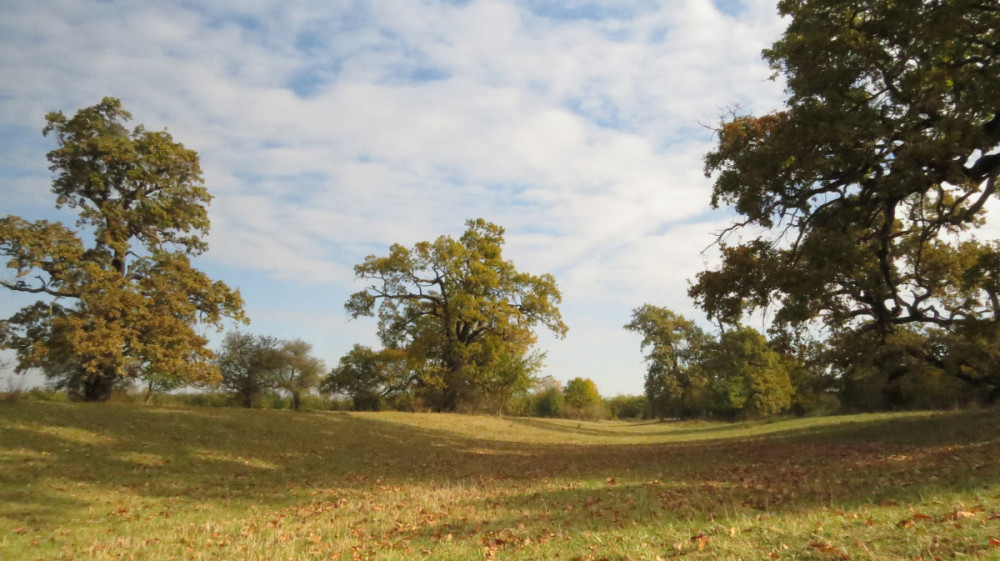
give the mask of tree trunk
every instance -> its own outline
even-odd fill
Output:
[[[300,410],[301,402],[301,397],[300,393],[296,391],[291,391],[292,399],[293,410],[297,411]]]
[[[83,397],[85,402],[107,402],[110,398],[117,376],[113,369],[109,368],[99,373],[93,373],[86,377],[83,382]]]

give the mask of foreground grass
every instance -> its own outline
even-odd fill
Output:
[[[707,423],[598,423],[441,415],[314,413],[17,402],[0,404],[0,560],[63,559],[298,559],[559,559],[564,561],[642,559],[1000,559],[1000,412],[852,416],[732,425]]]

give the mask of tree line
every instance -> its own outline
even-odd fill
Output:
[[[713,180],[711,206],[732,208],[737,220],[716,237],[721,265],[697,274],[687,293],[707,318],[701,324],[649,303],[635,309],[626,329],[641,335],[648,366],[645,397],[655,416],[765,416],[788,410],[813,411],[837,404],[856,409],[951,406],[1000,400],[1000,241],[980,238],[987,210],[996,197],[1000,157],[1000,9],[976,0],[885,2],[782,0],[777,7],[790,26],[763,56],[788,86],[783,108],[759,117],[732,110],[716,128],[717,144],[705,157],[705,174]],[[510,411],[518,399],[545,392],[536,385],[545,354],[535,348],[538,327],[565,336],[555,278],[522,272],[502,256],[504,228],[481,219],[468,220],[463,235],[390,248],[385,256],[369,255],[354,271],[366,285],[344,304],[349,316],[377,318],[380,349],[354,346],[324,378],[306,343],[232,333],[215,354],[198,328],[247,321],[239,292],[193,268],[191,259],[206,250],[209,200],[196,155],[165,133],[126,126],[131,117],[113,97],[68,116],[50,112],[43,134],[54,135],[58,146],[48,154],[56,206],[78,211],[76,226],[12,216],[0,219],[0,250],[12,275],[0,284],[13,291],[42,298],[0,322],[0,345],[16,352],[18,371],[35,368],[82,400],[105,401],[117,383],[144,379],[150,388],[223,383],[252,405],[261,388],[281,388],[292,395],[314,386],[351,396],[357,407],[404,407],[404,402],[442,411]],[[745,326],[752,317],[767,325],[765,334]]]

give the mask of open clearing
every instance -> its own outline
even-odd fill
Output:
[[[258,559],[262,560],[369,559],[653,560],[658,559],[1000,559],[1000,411],[845,416],[760,423],[602,423],[429,414],[262,411],[20,402],[0,403],[0,560],[45,559]]]

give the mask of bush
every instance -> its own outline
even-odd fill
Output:
[[[565,406],[565,398],[563,392],[558,388],[549,388],[541,392],[533,395],[535,402],[534,412],[536,416],[547,417],[556,417],[561,415]]]

